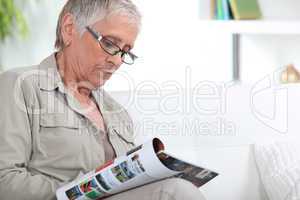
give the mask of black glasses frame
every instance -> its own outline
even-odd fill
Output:
[[[129,51],[125,51],[120,48],[120,47],[110,40],[98,33],[88,26],[86,26],[87,31],[98,41],[102,49],[107,53],[112,56],[114,56],[120,53],[121,53],[121,59],[123,63],[130,65],[134,64],[134,62],[138,57],[134,54]],[[114,51],[110,51],[108,48],[103,45],[103,42],[113,47],[111,50],[115,49]],[[131,60],[131,62],[126,61],[125,59],[126,57],[124,56],[129,56]]]

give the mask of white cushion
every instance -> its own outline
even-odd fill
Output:
[[[270,144],[255,144],[255,154],[256,160],[260,173],[261,179],[263,183],[265,189],[270,199],[275,200],[300,200],[300,143],[296,142],[286,141],[276,142]]]

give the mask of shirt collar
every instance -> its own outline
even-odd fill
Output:
[[[38,75],[39,79],[39,88],[46,91],[53,91],[57,89],[61,92],[66,95],[68,104],[74,111],[80,113],[80,105],[76,99],[68,92],[64,86],[61,76],[58,71],[58,68],[55,56],[55,52],[53,54],[43,60],[39,65]],[[114,129],[118,129],[119,120],[114,117],[114,111],[116,108],[120,108],[120,106],[116,104],[110,96],[106,93],[102,87],[100,87],[92,91],[92,94],[96,101],[96,102],[100,109],[104,120],[108,130],[110,132],[112,128]]]
[[[43,60],[39,65],[39,71],[38,69],[39,77],[39,88],[45,90],[50,91],[54,90],[58,88],[64,93],[65,93],[65,90],[63,82],[61,77],[58,71],[58,68],[55,56],[55,53],[53,53],[53,54]]]
[[[55,56],[55,52],[53,54],[44,59],[39,65],[39,71],[38,69],[39,77],[39,88],[43,90],[50,91],[56,90],[58,88],[59,91],[65,94],[69,93],[68,92],[65,87],[63,82],[61,76],[58,71],[58,68]],[[92,94],[100,108],[103,112],[108,112],[112,110],[113,106],[110,101],[107,100],[107,95],[102,87],[99,87],[99,88],[92,91]]]

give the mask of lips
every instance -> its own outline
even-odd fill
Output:
[[[96,70],[99,71],[106,73],[111,73],[111,74],[115,72],[116,70],[110,67],[111,68],[101,67],[97,67]]]
[[[98,70],[100,70],[106,73],[113,73],[116,71],[114,69],[108,68],[98,68]]]
[[[97,75],[99,75],[103,80],[107,80],[111,77],[113,73],[109,71],[99,70],[97,70]]]
[[[97,66],[96,69],[96,71],[95,71],[97,75],[98,77],[98,75],[104,80],[108,80],[116,70],[111,67]]]

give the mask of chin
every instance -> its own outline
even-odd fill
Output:
[[[89,78],[91,79],[89,80],[92,85],[93,85],[95,89],[97,89],[105,85],[105,83],[111,78],[109,77],[101,78],[98,76],[94,76]]]

